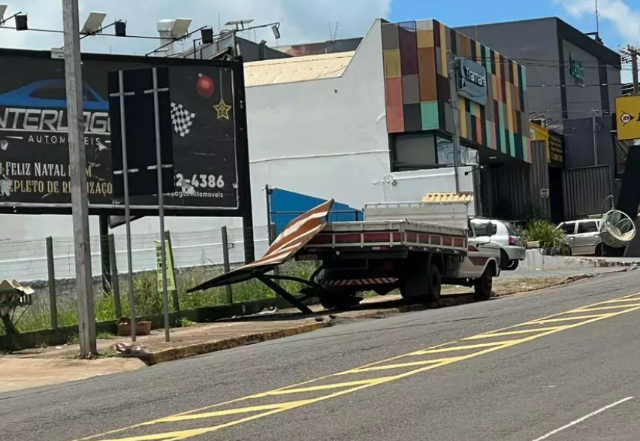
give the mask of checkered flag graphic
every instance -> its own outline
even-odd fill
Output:
[[[174,132],[182,137],[184,137],[190,132],[190,128],[193,123],[194,118],[196,117],[195,113],[190,112],[184,108],[182,104],[178,104],[171,102],[171,116]]]

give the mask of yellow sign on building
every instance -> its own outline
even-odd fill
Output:
[[[621,96],[616,98],[617,135],[618,140],[627,140],[640,139],[640,96]]]

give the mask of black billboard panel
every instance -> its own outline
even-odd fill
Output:
[[[249,192],[248,156],[246,142],[246,111],[243,104],[244,91],[234,89],[234,84],[242,84],[242,62],[83,54],[83,96],[87,161],[87,188],[91,213],[121,214],[123,210],[122,199],[114,196],[111,153],[112,145],[109,111],[108,72],[162,66],[169,67],[170,113],[162,126],[172,131],[175,191],[165,195],[166,210],[168,215],[242,216]],[[5,68],[0,71],[0,212],[69,213],[71,204],[67,136],[67,116],[63,60],[51,59],[50,52],[38,51],[0,50],[0,64]],[[156,212],[157,199],[152,196],[133,196],[131,202],[133,215],[148,215]],[[141,123],[141,115],[133,115],[130,123],[134,131]]]
[[[130,196],[158,194],[157,159],[154,88],[153,73],[154,68],[157,76],[158,114],[159,118],[163,192],[175,192],[173,168],[171,105],[168,68],[163,67],[110,72],[108,76],[109,110],[111,125],[111,151],[114,197],[124,198],[123,133],[121,119],[124,114],[125,126],[125,136],[127,148],[128,191]],[[122,72],[122,86],[120,82],[120,72]]]

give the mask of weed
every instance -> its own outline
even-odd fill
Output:
[[[178,323],[180,327],[191,327],[198,326],[198,323],[193,321],[186,318],[182,318],[178,320]]]

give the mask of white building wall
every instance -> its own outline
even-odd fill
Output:
[[[391,170],[385,108],[385,96],[380,22],[376,21],[365,38],[345,72],[340,78],[252,87],[247,89],[248,126],[255,224],[266,224],[266,210],[262,188],[268,185],[322,198],[332,198],[357,208],[376,199],[377,188],[373,185]]]

